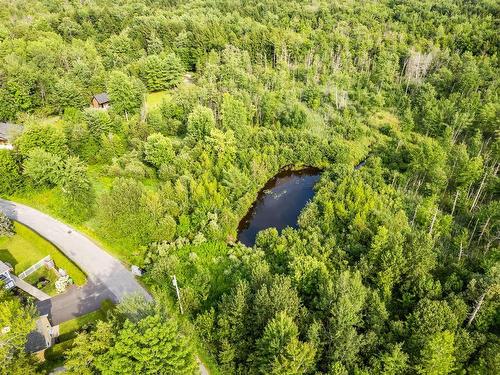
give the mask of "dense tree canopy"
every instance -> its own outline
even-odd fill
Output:
[[[171,275],[177,276],[184,313],[205,352],[223,374],[496,374],[500,365],[499,315],[500,305],[498,172],[500,159],[499,116],[498,4],[490,0],[298,1],[130,0],[124,1],[0,0],[0,119],[26,125],[11,151],[0,150],[0,196],[31,200],[72,222],[77,222],[102,241],[110,242],[123,258],[146,269],[145,282],[163,297],[178,302]],[[147,313],[139,323],[104,323],[80,338],[67,357],[67,367],[77,373],[190,372],[192,359],[183,343],[176,346],[175,322]],[[323,170],[312,200],[302,210],[296,228],[261,230],[252,249],[236,242],[238,224],[267,180],[285,167],[315,166]],[[88,108],[92,94],[107,91],[112,104],[108,111]],[[154,355],[153,343],[160,343],[164,350]]]

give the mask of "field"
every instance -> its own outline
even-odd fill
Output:
[[[19,274],[36,262],[50,254],[57,267],[65,270],[77,285],[84,285],[86,278],[84,273],[53,245],[49,242],[28,228],[18,223],[15,223],[16,236],[10,237],[0,237],[0,260],[10,263],[13,266],[15,274]]]

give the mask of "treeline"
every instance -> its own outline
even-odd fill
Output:
[[[170,276],[177,275],[184,310],[222,373],[278,374],[315,373],[445,374],[449,373],[494,374],[500,363],[498,330],[499,292],[499,139],[498,35],[495,23],[499,5],[488,1],[369,1],[365,2],[241,1],[74,1],[5,2],[0,17],[0,119],[24,123],[25,132],[15,140],[13,152],[0,151],[0,195],[28,198],[43,196],[48,206],[70,221],[89,227],[98,235],[120,245],[127,259],[146,268],[147,281],[175,300]],[[301,213],[298,230],[262,231],[253,249],[235,243],[237,225],[265,182],[285,165],[314,165],[324,169],[315,197]],[[108,91],[113,106],[107,111],[87,109],[92,93]],[[155,107],[144,105],[145,93],[167,89],[163,102]],[[91,366],[93,372],[105,372],[106,356],[103,351]],[[113,332],[133,329],[120,322]],[[55,124],[41,118],[59,113]],[[363,160],[367,163],[356,171],[353,167]],[[113,351],[118,362],[124,353]]]

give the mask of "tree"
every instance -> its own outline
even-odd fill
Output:
[[[23,69],[25,74],[23,79],[12,79],[7,81],[0,89],[0,119],[3,120],[15,119],[19,112],[31,111],[36,104],[36,98],[30,93],[34,91],[35,81],[35,73],[29,69]]]
[[[158,168],[163,164],[171,162],[175,155],[173,149],[170,139],[166,137],[159,133],[154,133],[149,136],[144,146],[145,160],[153,165]]]
[[[139,294],[134,294],[128,296],[120,302],[115,311],[122,315],[132,322],[135,323],[147,317],[147,316],[154,315],[155,309],[155,303],[152,301],[146,300],[145,297]]]
[[[176,55],[172,53],[166,56],[160,55],[149,55],[144,60],[140,71],[140,75],[142,79],[149,91],[158,91],[167,89],[177,85],[180,81],[183,74],[182,63]]]
[[[196,364],[187,338],[181,334],[175,321],[171,319],[164,320],[158,315],[154,315],[145,318],[136,323],[127,320],[115,336],[113,343],[106,352],[96,359],[96,368],[105,374],[194,374],[196,370]]]
[[[115,333],[112,323],[100,321],[98,320],[95,331],[88,333],[87,332],[81,333],[75,338],[73,346],[70,350],[65,353],[66,358],[65,367],[68,373],[82,375],[91,375],[97,373],[96,360],[102,355],[107,352],[113,343]]]
[[[202,140],[209,135],[210,135],[211,129],[215,127],[215,120],[214,115],[211,109],[203,106],[198,106],[188,115],[187,131],[187,135],[197,141],[201,141]]]
[[[42,150],[55,155],[62,156],[60,157],[67,155],[68,149],[66,145],[66,140],[63,132],[54,126],[50,125],[31,125],[16,139],[14,143],[22,157],[27,157],[30,151],[36,148],[42,149]]]
[[[82,220],[89,217],[93,209],[95,198],[94,190],[87,174],[87,167],[82,163],[78,157],[70,157],[64,161],[64,162],[58,177],[58,184],[60,187],[63,194],[64,207],[66,216],[69,212],[72,217]]]
[[[0,195],[11,194],[21,188],[23,182],[22,177],[19,166],[14,158],[14,154],[8,150],[0,150]]]
[[[290,317],[284,312],[280,312],[276,316],[266,327],[262,338],[257,341],[256,346],[256,355],[251,361],[257,373],[262,374],[303,374],[308,373],[313,369],[314,363],[315,349],[311,344],[298,341],[298,330],[296,325]]]
[[[142,184],[132,179],[119,178],[114,180],[113,184],[110,191],[102,196],[99,203],[98,219],[101,228],[106,234],[115,238],[127,237],[134,244],[140,243],[148,239],[148,215],[143,204],[143,199],[145,192]]]
[[[125,115],[138,113],[142,105],[144,92],[144,87],[141,81],[136,78],[127,76],[125,73],[116,70],[111,72],[107,84],[107,88],[113,110],[120,114],[125,114]]]
[[[135,61],[141,57],[145,52],[140,48],[140,44],[136,41],[127,36],[127,32],[123,32],[117,35],[115,30],[110,30],[103,33],[106,35],[111,35],[111,37],[102,44],[103,52],[103,61],[107,69],[120,68],[126,66],[126,65]],[[104,21],[107,27],[112,27],[112,22],[110,18],[108,22]]]
[[[50,100],[52,104],[58,113],[63,113],[65,109],[70,107],[75,108],[81,109],[87,104],[89,100],[82,89],[79,84],[67,78],[57,80],[54,86],[54,91]]]
[[[30,178],[34,185],[39,186],[54,186],[59,182],[62,166],[62,160],[58,155],[47,152],[40,148],[35,148],[29,152],[26,159],[23,164],[24,169],[23,173]]]
[[[225,93],[223,96],[223,100],[221,109],[222,125],[222,130],[233,130],[238,138],[242,136],[241,131],[247,124],[247,112],[243,102],[237,99],[229,93]]]
[[[305,125],[307,118],[307,113],[305,108],[303,104],[296,102],[287,102],[280,116],[280,123],[286,127],[301,128]]]
[[[376,363],[374,367],[375,373],[380,373],[386,375],[397,375],[405,372],[408,368],[408,356],[402,349],[402,344],[398,344],[393,346],[391,350],[388,352],[383,353],[380,357],[376,359]]]
[[[443,331],[430,336],[421,353],[421,359],[420,363],[417,367],[417,371],[421,374],[430,375],[443,375],[452,372],[454,369],[454,334],[449,331]]]
[[[410,174],[414,177],[414,186],[416,186],[417,193],[422,182],[427,191],[434,192],[439,191],[444,185],[447,176],[445,170],[446,155],[443,149],[436,140],[426,137],[419,137],[416,145],[410,148],[409,153],[411,160],[409,167]]]
[[[218,354],[218,359],[221,366],[222,370],[228,373],[234,373],[237,361],[245,358],[249,344],[248,340],[250,328],[245,324],[246,318],[250,312],[249,300],[250,296],[249,284],[244,280],[238,280],[236,285],[230,294],[223,297],[221,305],[221,313],[218,318],[217,327],[217,334],[220,347]]]
[[[15,231],[13,223],[4,213],[0,211],[0,237],[2,236],[6,236],[10,237],[14,235]]]
[[[366,288],[363,286],[360,273],[356,272],[344,271],[339,275],[333,288],[333,300],[329,322],[328,336],[330,351],[330,356],[333,361],[339,361],[349,368],[357,358],[357,354],[362,344],[362,336],[358,333],[356,329],[361,323],[361,311],[364,305],[367,294]]]
[[[295,289],[291,286],[291,280],[289,277],[276,275],[273,280],[270,286],[265,284],[257,291],[255,299],[255,323],[257,327],[263,329],[267,324],[269,320],[275,317],[278,312],[286,312],[288,316],[294,319],[299,315],[300,300]]]
[[[35,319],[36,313],[35,309],[32,305],[22,306],[19,298],[9,295],[2,286],[0,289],[0,373],[9,374],[22,374],[21,369],[18,365],[18,360],[26,366],[25,373],[32,373],[31,365],[25,355],[25,347],[27,340],[27,336],[35,327]]]

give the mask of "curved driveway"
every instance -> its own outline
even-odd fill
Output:
[[[151,297],[147,292],[136,280],[133,274],[119,261],[82,234],[65,224],[39,211],[24,205],[10,201],[0,199],[0,210],[4,211],[8,217],[21,223],[32,229],[57,247],[87,275],[87,282],[82,288],[73,287],[67,292],[45,301],[38,302],[37,306],[41,314],[48,314],[54,325],[98,309],[103,300],[109,299],[116,303],[120,302],[126,296],[132,294],[141,294],[149,300]]]

